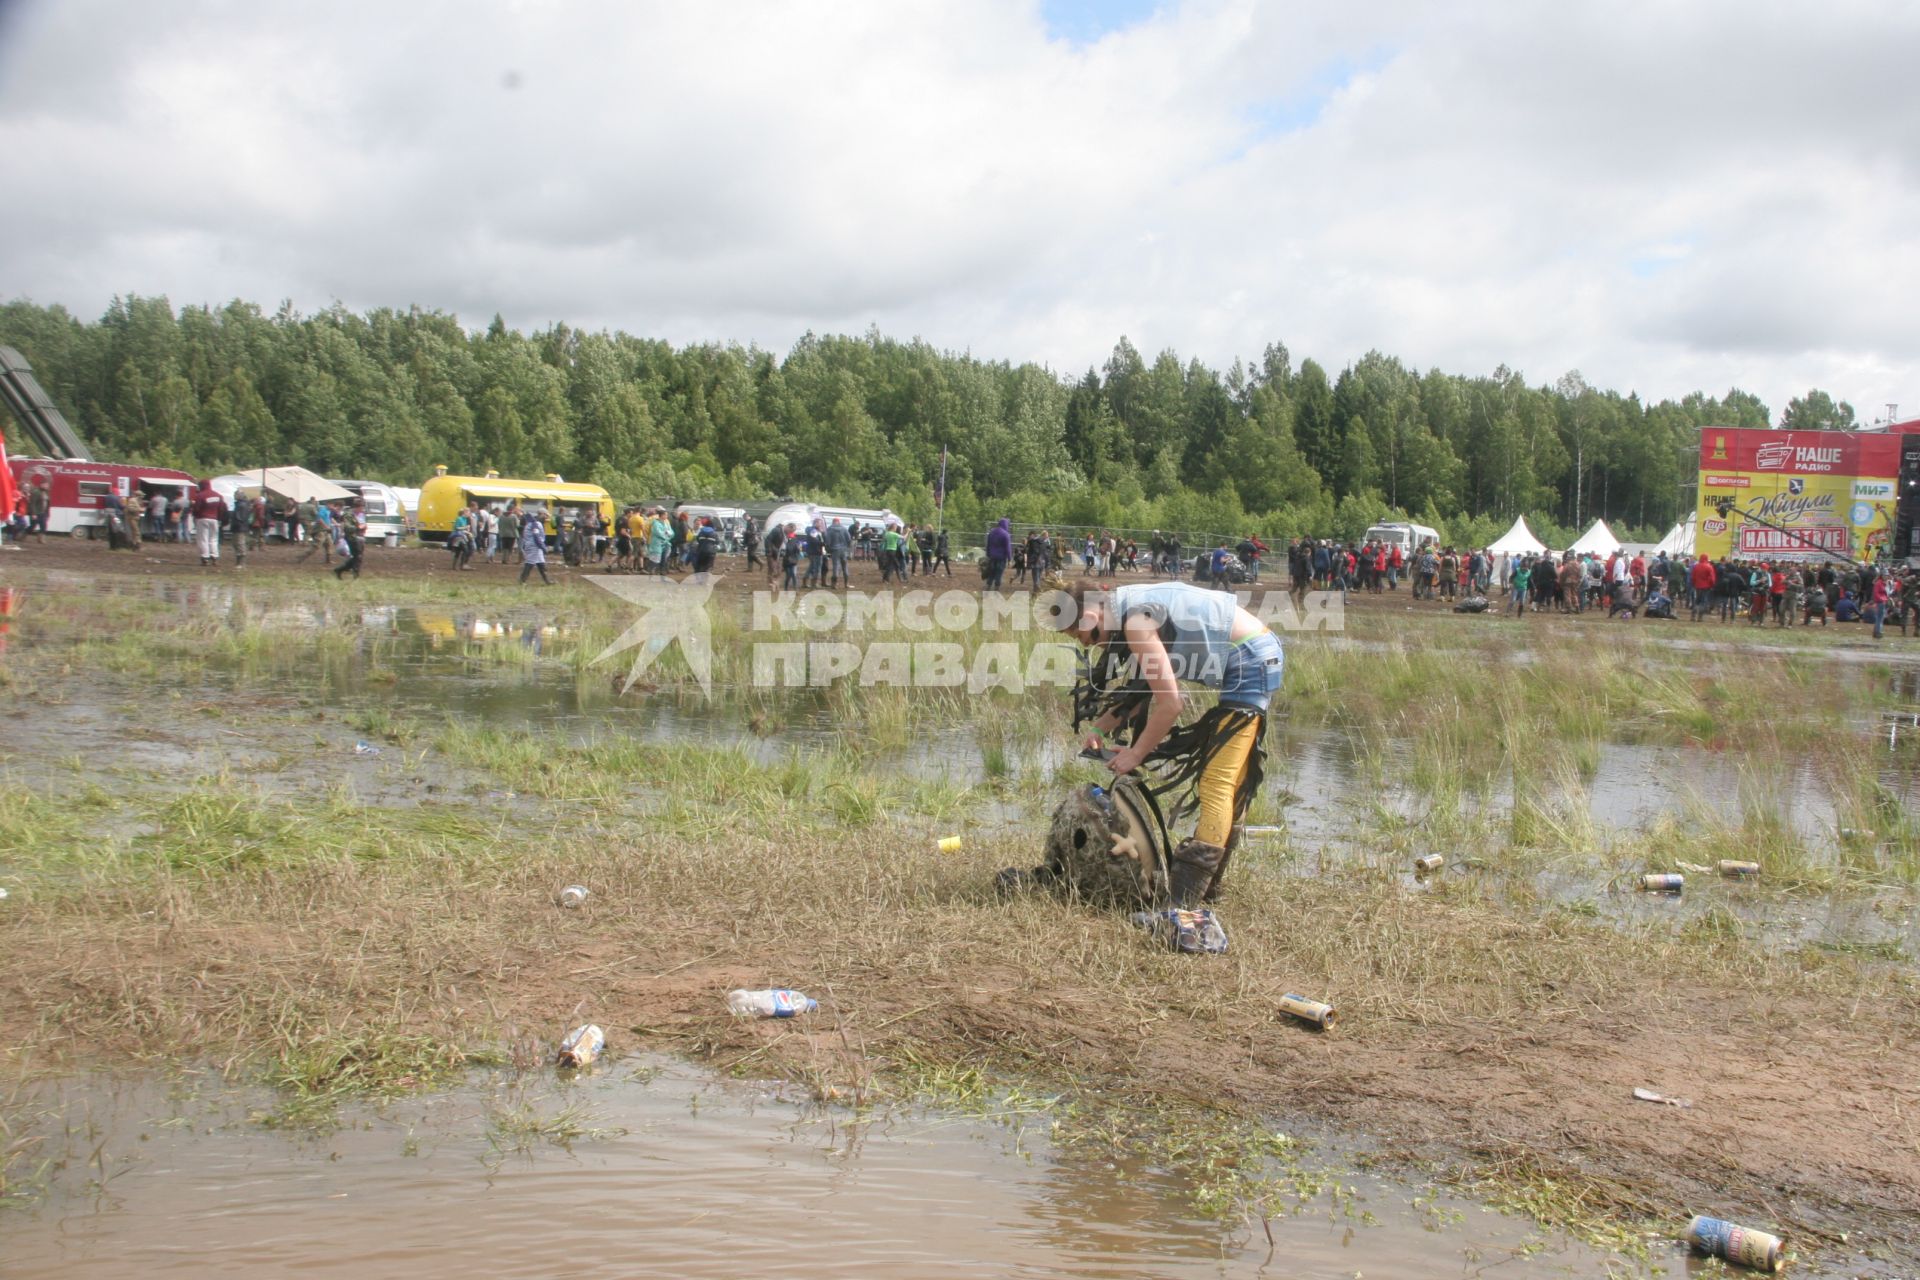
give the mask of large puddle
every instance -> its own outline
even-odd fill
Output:
[[[547,642],[574,624],[566,610],[261,603],[241,588],[56,574],[55,588],[132,594],[171,608],[304,636],[327,631],[352,638],[358,660],[280,679],[269,697],[243,673],[207,668],[201,686],[170,691],[196,713],[130,726],[126,710],[146,696],[135,684],[97,675],[59,692],[57,704],[14,723],[4,772],[20,782],[71,781],[95,769],[132,770],[163,789],[212,775],[273,791],[347,791],[368,804],[512,803],[513,796],[487,787],[444,785],[416,749],[356,759],[357,716],[406,717],[428,727],[465,724],[551,733],[577,742],[623,733],[665,745],[692,742],[731,747],[770,766],[792,753],[847,751],[844,727],[802,708],[782,716],[777,729],[664,699],[616,696],[611,680],[581,679],[571,660],[541,657]],[[1680,897],[1641,894],[1606,858],[1605,842],[1676,820],[1736,830],[1755,814],[1790,831],[1811,850],[1837,850],[1858,821],[1835,803],[1833,782],[1810,762],[1757,767],[1737,751],[1713,753],[1628,742],[1602,742],[1589,774],[1557,782],[1552,803],[1580,814],[1598,835],[1591,857],[1496,875],[1453,862],[1446,875],[1475,874],[1491,888],[1568,906],[1620,924],[1687,923],[1722,912],[1767,946],[1822,946],[1904,964],[1920,963],[1920,907],[1910,889],[1784,895],[1695,874]],[[1409,760],[1404,744],[1388,743],[1385,767],[1377,771],[1348,736],[1335,730],[1291,735],[1280,724],[1268,772],[1272,809],[1285,825],[1286,874],[1315,876],[1356,867],[1399,873],[1413,891],[1432,886],[1407,874],[1406,858],[1382,862],[1381,813],[1418,828],[1432,801],[1398,782]],[[1013,744],[965,727],[915,735],[887,749],[881,768],[964,784],[988,783],[997,770],[1031,806],[1041,804],[1074,751],[1064,732]],[[1859,727],[1872,746],[1877,779],[1888,794],[1920,806],[1920,669],[1890,666],[1893,695],[1915,706]],[[1477,812],[1500,815],[1514,806],[1511,773],[1481,782],[1466,802]],[[977,805],[975,823],[1000,828],[1044,816],[1005,798]],[[285,719],[284,735],[247,721],[265,708]],[[224,705],[238,713],[228,724],[217,713]]]
[[[39,1100],[45,1192],[5,1220],[5,1275],[368,1275],[1239,1276],[1420,1277],[1631,1274],[1625,1263],[1468,1202],[1374,1174],[1333,1145],[1310,1158],[1313,1192],[1295,1211],[1232,1227],[1198,1213],[1184,1173],[1057,1147],[1045,1115],[999,1120],[898,1108],[861,1116],[666,1060],[621,1060],[572,1083],[546,1075],[477,1077],[462,1089],[349,1112],[328,1137],[292,1137],[256,1122],[275,1098],[233,1089],[214,1078],[56,1081]],[[49,686],[11,728],[1,780],[185,788],[210,775],[271,792],[340,792],[370,804],[514,804],[488,782],[443,786],[421,743],[354,753],[367,715],[536,730],[582,740],[609,734],[733,745],[770,764],[789,753],[848,749],[837,727],[799,714],[768,733],[742,718],[614,695],[543,652],[568,620],[552,613],[413,608],[250,607],[244,592],[201,586],[85,584],[298,633],[340,629],[378,659],[274,684],[211,669],[156,710],[138,682],[89,672]],[[1506,889],[1628,925],[1684,924],[1720,911],[1769,944],[1865,949],[1899,964],[1920,957],[1920,918],[1912,892],[1783,894],[1749,882],[1704,879],[1673,899],[1633,893],[1597,848],[1593,857],[1499,873]],[[1737,756],[1610,742],[1564,802],[1579,806],[1601,834],[1643,832],[1679,810],[1736,825],[1751,805],[1766,805],[1807,842],[1836,839],[1848,820],[1813,767],[1755,779]],[[1381,812],[1412,823],[1429,801],[1370,768],[1343,734],[1319,733],[1280,740],[1268,785],[1286,832],[1267,846],[1288,875],[1391,871],[1413,892],[1432,891],[1374,838]],[[1031,824],[1050,807],[1051,779],[1072,757],[1064,733],[1010,747],[968,728],[921,736],[887,755],[886,767],[973,784],[1008,779],[987,819]],[[1910,802],[1920,799],[1920,718],[1894,716],[1870,726],[1882,785]],[[1492,812],[1512,804],[1511,782],[1494,780],[1471,799]],[[527,650],[520,662],[481,656],[494,645]],[[1920,704],[1920,678],[1903,671],[1899,692]],[[1459,858],[1444,876],[1495,876]],[[1654,1243],[1655,1262],[1678,1270],[1677,1249]]]
[[[1231,1227],[1196,1213],[1182,1175],[1125,1161],[1069,1156],[1054,1148],[1044,1114],[1021,1124],[897,1109],[866,1119],[786,1098],[774,1087],[727,1082],[675,1061],[617,1062],[574,1084],[543,1077],[489,1080],[443,1095],[350,1114],[341,1130],[321,1138],[292,1138],[248,1120],[249,1107],[272,1104],[199,1077],[176,1083],[68,1080],[42,1102],[64,1119],[49,1125],[47,1154],[60,1162],[46,1196],[7,1218],[4,1273],[11,1277],[255,1276],[432,1277],[593,1275],[788,1276],[1364,1277],[1415,1280],[1514,1270],[1536,1276],[1623,1274],[1619,1260],[1464,1201],[1354,1172],[1261,1223]],[[528,1133],[532,1120],[587,1132],[564,1145]]]

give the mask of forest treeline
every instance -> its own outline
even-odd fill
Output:
[[[51,396],[102,458],[178,466],[201,474],[292,462],[329,475],[417,485],[440,463],[457,473],[558,474],[605,485],[618,499],[671,496],[745,500],[788,495],[887,506],[913,519],[930,519],[943,444],[948,450],[947,522],[963,532],[1004,514],[1022,523],[1350,537],[1392,512],[1432,524],[1460,543],[1483,544],[1524,513],[1544,539],[1560,545],[1599,514],[1625,537],[1655,539],[1692,503],[1699,426],[1769,426],[1769,408],[1740,389],[1653,404],[1587,385],[1577,372],[1540,386],[1503,367],[1480,377],[1414,369],[1376,352],[1333,374],[1277,344],[1221,372],[1167,350],[1148,360],[1123,336],[1102,367],[1068,378],[1033,363],[992,362],[883,336],[804,336],[783,356],[751,346],[671,343],[556,324],[529,336],[495,321],[471,333],[451,314],[420,309],[267,313],[251,302],[174,309],[165,297],[126,296],[93,323],[23,299],[0,304],[0,341],[22,350]],[[1781,424],[1807,430],[1852,427],[1852,408],[1815,390],[1789,403]]]

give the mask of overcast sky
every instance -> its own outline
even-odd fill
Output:
[[[1539,384],[1578,368],[1591,383],[1656,399],[1741,385],[1779,411],[1812,385],[1852,401],[1862,420],[1920,411],[1920,5],[1897,0],[1293,4],[1228,0],[1154,4],[1041,0],[647,3],[0,0],[0,291],[96,318],[115,293],[166,294],[176,305],[244,298],[264,305],[443,308],[477,329],[496,312],[522,330],[560,320],[686,342],[741,340],[784,352],[801,333],[867,330],[1077,374],[1106,360],[1118,336],[1222,367],[1277,340],[1335,371],[1369,349],[1466,375],[1508,364]]]

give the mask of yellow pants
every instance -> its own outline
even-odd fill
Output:
[[[1234,821],[1235,796],[1245,776],[1250,756],[1258,738],[1260,722],[1253,719],[1215,753],[1198,780],[1197,793],[1200,811],[1194,838],[1208,844],[1225,845]]]

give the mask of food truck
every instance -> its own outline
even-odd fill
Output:
[[[48,532],[97,537],[106,525],[107,496],[112,495],[131,508],[137,500],[144,505],[156,491],[171,500],[176,495],[191,497],[199,483],[191,474],[167,468],[116,464],[73,459],[62,460],[40,457],[11,457],[7,460],[17,487],[23,494],[32,484],[44,484],[49,492]],[[128,512],[137,519],[144,514],[144,507]]]

